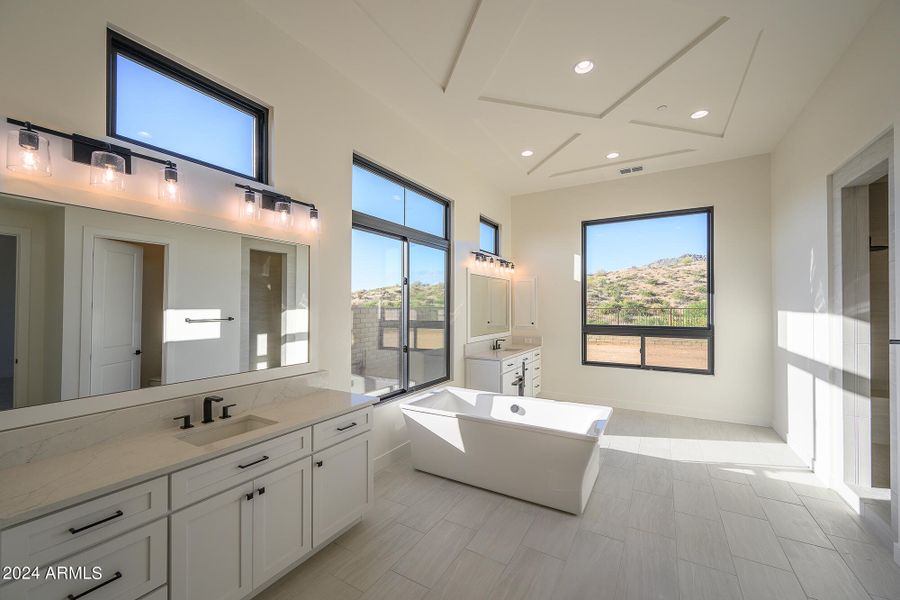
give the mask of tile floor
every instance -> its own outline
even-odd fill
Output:
[[[418,472],[406,462],[393,465],[376,475],[376,505],[366,519],[258,597],[262,600],[456,600],[511,599],[586,600],[621,599],[742,600],[900,600],[900,571],[887,551],[864,529],[858,517],[831,491],[822,487],[771,429],[621,410],[616,410],[603,439],[602,463],[596,486],[584,514],[576,517]]]

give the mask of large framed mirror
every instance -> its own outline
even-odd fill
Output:
[[[491,276],[470,271],[468,273],[468,342],[475,342],[510,334],[511,330],[510,289],[510,281],[504,278]]]
[[[308,363],[310,359],[310,246],[258,238],[238,233],[0,194],[0,411],[157,387],[210,378]]]

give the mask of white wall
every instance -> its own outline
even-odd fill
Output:
[[[512,199],[516,276],[538,275],[539,331],[544,341],[542,395],[554,399],[605,404],[632,409],[765,425],[771,422],[772,333],[763,325],[771,320],[771,273],[769,227],[769,156],[755,157],[516,197]],[[586,220],[704,206],[714,206],[715,352],[715,376],[581,365],[581,285],[574,274],[581,251],[581,222]]]
[[[314,363],[329,371],[328,385],[344,390],[350,386],[350,320],[351,161],[354,150],[453,200],[454,269],[453,274],[453,372],[459,382],[463,381],[462,344],[465,339],[465,258],[477,247],[479,214],[483,213],[504,225],[504,251],[510,250],[509,198],[481,179],[465,161],[447,150],[440,142],[423,134],[391,109],[342,77],[319,58],[278,30],[244,3],[237,0],[160,1],[140,8],[132,3],[107,0],[78,3],[48,0],[4,3],[0,29],[0,53],[9,58],[1,69],[7,85],[0,99],[0,115],[26,119],[56,129],[100,137],[105,133],[106,77],[106,26],[115,26],[227,84],[273,107],[272,156],[273,183],[278,190],[316,203],[321,208],[322,232],[315,256],[322,257],[313,276]],[[128,192],[119,199],[94,193],[79,181],[87,179],[83,166],[57,161],[51,181],[13,181],[6,171],[0,176],[0,190],[208,225],[248,229],[233,220],[233,177],[191,168],[184,161],[186,208],[155,207],[150,180],[129,182],[129,187],[145,191],[143,199]],[[384,452],[406,439],[397,409],[377,409],[376,453]],[[67,173],[72,177],[67,183],[60,178]],[[228,383],[238,385],[250,376]],[[42,43],[34,43],[36,31]]]
[[[830,416],[839,409],[829,385],[829,369],[839,363],[829,348],[830,328],[840,327],[840,322],[828,315],[828,176],[887,130],[900,127],[900,1],[886,0],[877,10],[772,153],[772,212],[773,298],[777,347],[774,356],[774,427],[800,456],[808,460],[815,454],[817,472],[834,486],[840,482],[841,437],[835,429],[841,425]],[[893,160],[896,164],[898,148],[895,140]],[[894,359],[894,380],[898,364]]]

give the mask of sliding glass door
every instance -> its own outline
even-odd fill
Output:
[[[449,240],[447,222],[447,202],[403,179],[356,157],[353,170],[352,298],[353,323],[351,351],[351,390],[384,399],[449,379]]]

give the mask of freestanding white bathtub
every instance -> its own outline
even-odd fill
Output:
[[[413,398],[401,406],[410,435],[413,465],[416,469],[571,513],[582,514],[599,471],[599,439],[612,413],[609,407],[562,402],[537,398],[512,396],[454,387],[445,387]]]

